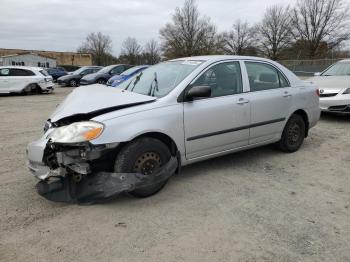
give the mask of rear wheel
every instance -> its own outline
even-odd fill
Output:
[[[99,84],[104,84],[107,82],[103,79],[100,79],[96,82]]]
[[[170,152],[167,146],[163,143],[157,139],[144,137],[136,140],[125,146],[120,152],[117,157],[115,162],[114,171],[118,173],[141,173],[145,175],[152,176],[154,171],[168,162],[171,156]],[[164,187],[168,180],[154,184],[154,185],[140,189],[137,189],[129,193],[136,197],[147,197],[155,194],[161,190]]]
[[[286,125],[283,132],[282,137],[278,144],[279,147],[282,151],[292,153],[292,152],[296,152],[301,146],[304,140],[306,132],[306,125],[304,119],[299,115],[295,114],[291,116]]]

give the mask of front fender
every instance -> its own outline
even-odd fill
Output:
[[[93,119],[93,120],[101,122],[106,126],[101,136],[96,139],[91,141],[91,143],[96,145],[101,144],[114,143],[118,142],[118,143],[130,141],[137,137],[146,133],[155,132],[161,133],[167,135],[173,140],[180,151],[184,153],[184,139],[183,116],[183,109],[182,104],[175,104],[173,105],[160,107],[128,114],[126,115],[109,118],[108,120],[103,120],[103,116],[99,116]]]

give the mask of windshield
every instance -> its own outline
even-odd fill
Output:
[[[349,62],[345,63],[346,62],[339,62],[341,63],[337,63],[332,66],[324,72],[323,71],[322,76],[341,76],[350,75],[350,64]]]
[[[142,68],[143,68],[145,67],[140,67],[141,66],[137,67],[134,67],[127,70],[122,73],[121,75],[126,76],[133,74],[133,73]]]
[[[116,66],[114,65],[109,66],[105,67],[98,71],[98,73],[103,73],[101,74],[107,73]]]
[[[128,81],[122,83],[119,87],[123,89],[141,94],[158,97],[162,97],[168,94],[172,90],[187,76],[196,68],[203,62],[201,61],[175,61],[173,62],[166,62],[158,64],[154,66],[150,67],[136,75]]]

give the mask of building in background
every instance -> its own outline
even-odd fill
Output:
[[[51,58],[46,56],[38,55],[34,53],[24,53],[22,54],[17,54],[2,56],[0,56],[0,66],[25,66],[40,67],[47,68],[56,67],[57,65],[56,59]]]
[[[26,55],[30,54],[55,60],[56,62],[56,66],[88,66],[92,65],[92,55],[85,53],[66,52],[46,51],[30,50],[14,49],[10,49],[0,48],[0,57]],[[51,64],[50,67],[54,67]],[[37,64],[34,66],[38,66]]]

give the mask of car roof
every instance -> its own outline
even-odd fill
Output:
[[[169,61],[193,61],[212,62],[216,62],[224,60],[256,60],[270,62],[271,60],[264,58],[251,56],[247,56],[227,55],[209,55],[207,56],[199,56],[187,57],[179,58],[171,60]]]
[[[20,66],[0,66],[0,70],[2,68],[15,69],[19,69],[32,70],[41,71],[39,70],[44,70],[45,68],[38,67],[34,67]]]

